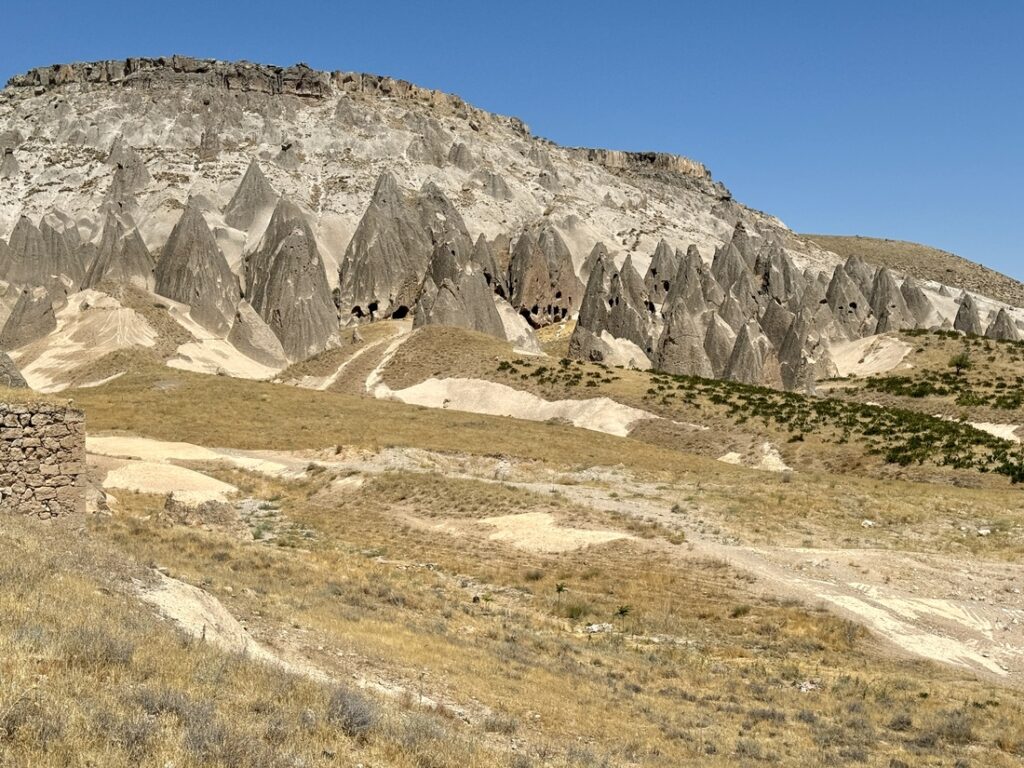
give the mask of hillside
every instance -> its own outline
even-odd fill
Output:
[[[1024,283],[956,255],[933,247],[904,241],[854,236],[805,234],[801,236],[844,258],[856,255],[871,263],[890,268],[922,280],[928,280],[984,295],[1015,306],[1024,305]]]

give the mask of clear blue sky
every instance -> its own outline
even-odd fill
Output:
[[[890,237],[929,243],[1024,279],[1024,1],[846,2],[605,2],[447,0],[332,2],[245,2],[51,2],[36,0],[18,12],[4,13],[0,79],[39,64],[172,53],[283,64],[303,61],[315,67],[387,74],[458,94],[477,106],[523,118],[536,133],[564,144],[675,152],[703,161],[743,202],[777,215],[795,230]]]

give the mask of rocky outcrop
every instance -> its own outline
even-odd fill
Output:
[[[226,336],[231,329],[240,295],[239,283],[227,262],[197,205],[190,201],[171,233],[156,266],[155,275],[156,292],[190,307],[192,319],[217,336]]]
[[[253,158],[241,180],[237,189],[224,210],[224,221],[231,227],[242,230],[249,230],[259,213],[273,208],[279,196],[266,179],[257,160]]]
[[[764,369],[764,358],[760,339],[761,333],[751,324],[745,324],[740,330],[724,372],[724,378],[733,381],[746,384],[758,385],[763,383]]]
[[[845,266],[840,266],[836,268],[826,294],[827,303],[837,323],[851,340],[869,335],[874,332],[876,324],[869,302],[855,280],[849,274]]]
[[[714,378],[725,378],[732,354],[736,344],[736,334],[726,322],[713,313],[709,319],[708,325],[704,340],[704,348],[712,367]]]
[[[509,272],[510,299],[512,304],[535,328],[566,319],[579,307],[582,300],[583,287],[574,270],[570,252],[555,230],[544,229],[538,239],[528,230],[520,236],[513,250]]]
[[[108,213],[100,241],[89,270],[84,280],[84,287],[95,288],[104,283],[131,285],[143,291],[151,292],[155,290],[155,262],[136,228],[128,229],[123,221],[112,213]]]
[[[1021,341],[1021,333],[1009,312],[1004,308],[1001,307],[995,318],[985,332],[985,336],[990,339],[1004,341],[1011,341],[1016,342]]]
[[[288,363],[288,359],[280,340],[266,323],[247,301],[239,301],[233,325],[226,340],[243,354],[261,364],[273,368],[284,368]]]
[[[664,171],[702,179],[710,180],[712,174],[700,163],[685,157],[664,153],[650,152],[632,152],[603,149],[575,148],[568,151],[581,155],[589,161],[614,170],[647,172],[654,171]]]
[[[703,327],[682,303],[676,303],[667,317],[664,329],[658,342],[656,364],[657,369],[673,374],[711,378],[716,374],[704,346],[706,332]]]
[[[875,274],[870,299],[871,307],[877,319],[876,333],[881,333],[916,328],[917,320],[905,301],[903,294],[892,273],[887,268],[882,268]]]
[[[900,289],[908,309],[914,319],[916,328],[931,328],[939,325],[941,321],[935,307],[919,284],[911,277],[907,277],[903,282]]]
[[[38,287],[23,290],[0,332],[0,350],[13,350],[26,345],[52,332],[57,326],[51,298],[45,288]]]
[[[954,329],[968,335],[974,335],[979,336],[983,335],[986,330],[982,323],[976,303],[970,294],[965,293],[962,298],[959,309],[953,324]]]
[[[0,387],[12,389],[19,388],[27,388],[28,384],[21,374],[16,365],[6,353],[0,351]]]
[[[675,251],[665,240],[661,240],[654,253],[644,279],[644,284],[650,301],[658,305],[663,304],[671,288],[672,281],[677,274],[680,260]]]
[[[472,244],[461,217],[439,188],[429,183],[416,195],[404,193],[393,174],[385,173],[379,177],[370,202],[347,248],[339,269],[341,314],[357,318],[403,317],[415,306],[436,242],[450,240],[467,253]]]
[[[479,266],[471,261],[463,262],[455,244],[445,242],[437,246],[418,302],[414,319],[414,327],[429,325],[444,325],[468,329],[506,340],[505,328],[495,304],[492,290]]]
[[[282,198],[277,204],[261,243],[246,260],[247,298],[253,309],[261,316],[281,342],[289,360],[301,360],[323,351],[338,327],[337,310],[333,302],[324,266],[313,231],[302,212],[296,205]]]

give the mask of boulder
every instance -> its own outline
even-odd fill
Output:
[[[155,288],[157,293],[189,306],[193,320],[218,336],[226,336],[231,329],[240,295],[239,279],[233,273],[197,205],[190,200],[165,245],[155,270]]]
[[[338,313],[333,301],[323,261],[312,229],[301,210],[286,198],[280,198],[258,248],[246,258],[247,298],[253,309],[261,316],[281,342],[287,357],[291,360],[302,360],[323,351],[338,328]]]

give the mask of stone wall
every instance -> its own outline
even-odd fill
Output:
[[[45,519],[60,517],[76,512],[85,512],[85,430],[84,413],[71,408],[45,403],[11,404],[0,402],[0,513],[30,515]]]

